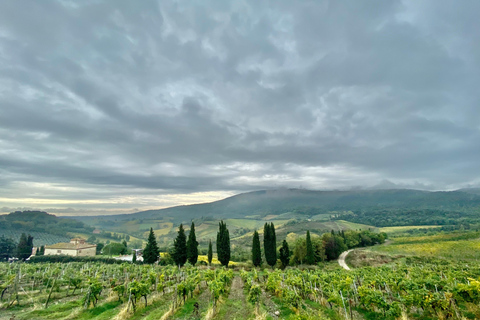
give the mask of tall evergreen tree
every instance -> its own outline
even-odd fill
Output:
[[[30,235],[26,236],[25,233],[22,233],[20,240],[17,247],[17,255],[18,259],[23,260],[27,259],[32,253],[33,243],[33,239]]]
[[[208,259],[208,264],[211,265],[213,257],[213,254],[212,243],[210,239],[209,244],[207,257]]]
[[[187,260],[188,260],[190,264],[195,265],[198,259],[198,243],[196,240],[195,230],[195,226],[193,222],[192,221],[190,232],[188,237],[187,246]]]
[[[265,222],[264,229],[264,247],[265,257],[268,264],[273,267],[276,263],[277,258],[276,249],[276,241],[275,228],[273,224],[274,223],[269,224]]]
[[[133,250],[132,257],[132,263],[136,263],[137,258],[136,257],[136,252],[137,251]]]
[[[255,267],[256,267],[260,266],[262,261],[261,254],[260,242],[259,235],[257,231],[254,231],[252,247],[252,262]]]
[[[307,264],[314,264],[315,262],[315,257],[312,243],[309,230],[308,232],[307,230],[306,239],[306,260]]]
[[[222,265],[228,267],[231,252],[230,251],[230,242],[229,231],[227,228],[226,224],[222,220],[219,224],[219,230],[217,234],[217,244],[216,242],[218,259]]]
[[[0,236],[0,261],[8,261],[8,259],[12,257],[15,253],[17,246],[13,239],[9,238],[6,238],[4,235]]]
[[[159,257],[159,250],[155,237],[153,230],[153,228],[151,228],[145,249],[143,251],[143,258],[145,263],[152,264],[158,261]]]
[[[284,268],[289,265],[290,256],[290,252],[288,244],[286,240],[284,240],[280,249],[279,257],[282,263],[282,267]]]
[[[182,266],[186,263],[187,259],[187,247],[185,231],[184,232],[183,224],[180,224],[177,237],[174,241],[173,260],[174,260],[176,265]]]

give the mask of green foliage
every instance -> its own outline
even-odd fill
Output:
[[[115,286],[112,290],[117,294],[118,300],[118,301],[122,301],[122,296],[123,298],[126,289],[124,284],[122,284]]]
[[[16,211],[2,217],[0,221],[0,230],[14,230],[18,233],[23,232],[32,234],[37,233],[56,234],[54,235],[66,236],[67,232],[82,233],[91,233],[95,228],[86,225],[82,222],[69,218],[60,218],[42,211]],[[37,243],[37,245],[44,244],[52,244],[50,243]]]
[[[187,243],[187,259],[191,265],[195,265],[198,259],[198,244],[199,244],[196,239],[195,230],[195,226],[193,222],[192,222],[190,231]]]
[[[14,255],[17,246],[15,243],[13,239],[5,237],[3,235],[1,236],[0,237],[0,261],[6,261]]]
[[[273,223],[269,224],[265,222],[264,229],[264,250],[266,261],[272,268],[276,263],[277,261],[276,245],[276,241],[275,228]]]
[[[102,257],[94,256],[96,257],[86,256],[82,257],[82,256],[78,257],[65,255],[44,255],[42,256],[32,256],[28,261],[28,263],[63,263],[80,262],[84,263],[89,262],[101,262],[107,264],[119,264],[124,263],[124,261],[118,260],[112,258]]]
[[[293,252],[293,258],[294,258],[292,262],[297,264],[301,264],[305,261],[306,253],[306,239],[302,238],[298,238],[295,243],[294,249]]]
[[[104,247],[103,250],[102,249],[104,255],[122,255],[127,253],[127,249],[122,243],[112,242]]]
[[[255,304],[259,302],[261,293],[261,287],[257,284],[255,284],[251,286],[248,292],[248,294],[247,301],[253,304]]]
[[[136,263],[137,259],[137,256],[136,251],[133,251],[132,256],[132,263]]]
[[[150,292],[150,285],[144,282],[140,282],[136,280],[134,280],[128,284],[128,292],[130,295],[131,300],[134,311],[136,310],[137,302],[142,296],[145,300],[145,306],[147,306],[147,296]]]
[[[94,278],[89,280],[88,287],[85,295],[83,301],[85,308],[88,308],[91,303],[92,303],[95,308],[101,293],[103,289],[103,287],[101,283],[98,278]]]
[[[185,232],[183,226],[183,224],[180,224],[178,231],[178,235],[174,241],[174,248],[172,253],[172,257],[175,262],[176,266],[182,266],[186,263],[187,259],[187,246]]]
[[[151,264],[152,264],[158,261],[159,257],[159,250],[155,237],[154,233],[152,228],[150,228],[150,231],[146,247],[143,251],[143,255],[144,263]]]
[[[252,262],[255,267],[256,267],[260,266],[262,261],[261,254],[260,242],[259,235],[257,231],[254,231],[253,239],[252,244]]]
[[[209,243],[207,257],[209,266],[210,265],[211,265],[213,257],[213,252],[212,243],[210,239]]]
[[[230,247],[230,240],[229,231],[227,228],[226,224],[222,220],[219,224],[219,230],[217,234],[217,243],[216,241],[218,259],[223,266],[228,266],[230,259],[231,250]]]
[[[325,245],[325,252],[327,260],[333,260],[337,259],[342,252],[347,250],[347,247],[344,240],[340,235],[328,233],[324,233],[326,234],[323,234],[322,239]]]
[[[30,235],[26,236],[25,233],[22,233],[20,240],[17,246],[17,250],[16,254],[18,259],[23,260],[27,259],[32,253],[33,243],[33,239]]]
[[[96,255],[102,254],[101,253],[104,247],[104,244],[102,243],[98,243],[96,247]]]
[[[306,238],[306,260],[307,264],[311,264],[310,265],[315,263],[315,259],[313,247],[309,231],[307,231]]]
[[[279,258],[282,264],[282,268],[284,268],[289,265],[290,256],[290,252],[288,244],[286,240],[284,240],[280,249],[279,256]]]

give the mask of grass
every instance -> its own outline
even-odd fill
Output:
[[[391,244],[382,246],[377,246],[373,247],[369,250],[379,253],[407,255],[412,255],[424,257],[434,257],[459,260],[480,260],[480,241],[478,232],[454,232],[452,233],[442,233],[428,236],[412,237],[403,237],[393,239]]]
[[[123,303],[116,301],[113,302],[108,302],[98,306],[94,308],[83,311],[76,317],[73,319],[84,320],[90,319],[103,320],[107,320],[111,319],[120,311],[118,307]]]
[[[441,226],[435,225],[431,225],[429,226],[401,226],[385,227],[379,228],[379,232],[384,232],[389,234],[398,233],[402,233],[410,230],[427,229],[433,229],[443,227]]]
[[[72,314],[72,310],[73,310],[81,306],[81,300],[77,300],[75,301],[71,301],[63,303],[55,304],[50,304],[48,308],[44,309],[42,305],[35,309],[29,312],[15,312],[16,317],[19,319],[60,319],[68,317]],[[18,311],[13,309],[12,311]]]

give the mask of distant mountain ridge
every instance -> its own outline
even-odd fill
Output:
[[[480,208],[480,193],[476,190],[467,189],[452,191],[439,191],[435,192],[405,189],[373,190],[327,191],[318,191],[299,189],[277,189],[275,190],[262,190],[239,194],[225,199],[209,203],[178,206],[155,210],[142,211],[138,213],[107,216],[98,216],[94,218],[118,221],[137,219],[168,219],[175,222],[185,222],[195,219],[204,218],[220,219],[243,218],[260,218],[271,215],[279,215],[290,213],[309,215],[326,214],[338,212],[386,209],[435,209],[465,212]],[[84,221],[95,217],[70,217]]]

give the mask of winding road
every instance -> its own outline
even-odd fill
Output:
[[[351,250],[345,251],[339,256],[338,261],[339,265],[345,269],[346,270],[351,270],[348,266],[345,261],[346,256],[352,251],[354,250],[352,248]]]

